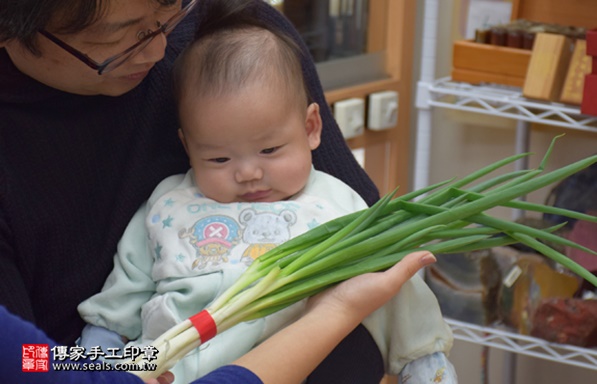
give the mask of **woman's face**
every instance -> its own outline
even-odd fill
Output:
[[[37,57],[15,40],[3,44],[14,64],[20,71],[34,79],[51,87],[74,94],[119,96],[133,89],[145,78],[152,67],[163,58],[166,45],[166,38],[162,33],[154,38],[145,49],[112,71],[101,75],[73,56],[43,36],[38,34],[38,46],[42,56]],[[158,22],[164,23],[181,8],[181,2],[177,1],[175,5],[160,8],[155,1],[141,0],[111,0],[105,16],[92,25],[77,33],[65,35],[54,33],[51,26],[47,27],[48,32],[52,33],[67,44],[85,54],[97,62],[102,62],[108,58],[125,50],[137,42],[139,31],[155,30]]]

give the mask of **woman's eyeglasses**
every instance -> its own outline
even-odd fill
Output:
[[[143,31],[139,32],[139,41],[127,49],[120,53],[110,57],[100,64],[85,54],[69,45],[52,34],[44,30],[39,30],[39,33],[84,63],[91,68],[98,71],[99,75],[109,72],[121,65],[129,59],[140,52],[152,42],[155,37],[161,34],[167,35],[189,14],[196,4],[198,0],[191,0],[187,5],[163,24],[158,23],[158,28],[154,31],[148,30],[147,32]]]

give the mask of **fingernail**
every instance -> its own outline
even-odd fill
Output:
[[[426,266],[436,262],[436,260],[435,256],[431,253],[427,253],[420,259],[420,263],[424,266]]]

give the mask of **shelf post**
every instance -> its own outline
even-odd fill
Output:
[[[530,124],[528,121],[518,120],[516,126],[516,132],[515,153],[518,154],[524,153],[529,151],[530,143]],[[528,169],[529,165],[528,161],[528,157],[523,157],[515,162],[514,166],[516,171]],[[524,217],[524,211],[519,209],[513,209],[512,214],[512,219],[516,220]],[[526,200],[526,196],[522,196],[519,200]]]
[[[417,101],[424,100],[428,100],[428,94],[425,98],[420,92],[428,92],[428,88],[432,83],[435,77],[436,48],[437,42],[437,30],[439,10],[439,0],[426,0],[424,6],[424,19],[423,24],[424,28],[422,36],[422,51],[421,60],[420,79],[417,90]],[[431,154],[431,140],[432,112],[428,105],[420,105],[417,102],[418,111],[416,141],[414,181],[414,190],[419,189],[428,185],[429,181],[429,166]]]

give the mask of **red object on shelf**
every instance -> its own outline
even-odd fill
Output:
[[[586,51],[588,56],[597,56],[597,29],[591,29],[586,32],[587,49]]]
[[[552,342],[569,344],[583,347],[593,347],[597,346],[597,300],[585,300],[570,298],[550,298],[542,301],[534,315],[533,320],[532,336],[538,337]]]
[[[589,115],[597,116],[597,74],[592,73],[585,76],[583,91],[583,96],[581,106],[581,113]]]
[[[597,251],[597,237],[594,235],[597,234],[597,223],[581,220],[577,220],[571,230],[567,235],[568,239],[591,250]],[[565,247],[566,256],[567,256],[588,270],[597,275],[597,257],[594,255],[586,251],[571,247]],[[586,211],[586,214],[597,217],[597,209]],[[590,198],[586,199],[588,203]]]

